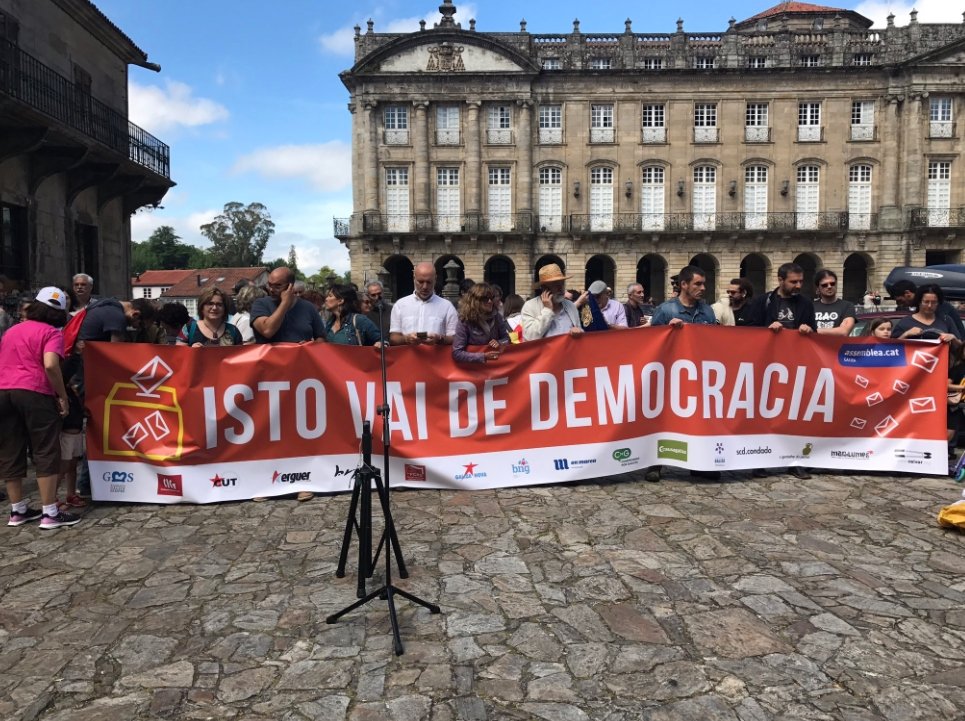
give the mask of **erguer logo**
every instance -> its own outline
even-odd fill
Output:
[[[628,448],[621,448],[613,451],[612,456],[613,459],[619,461],[625,460],[629,458],[631,454],[631,450]]]
[[[660,440],[658,443],[658,458],[674,459],[680,461],[686,461],[688,458],[688,442],[672,440]]]

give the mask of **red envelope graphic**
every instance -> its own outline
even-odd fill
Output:
[[[857,429],[864,429],[867,423],[866,419],[854,417],[850,422],[850,426]]]
[[[910,384],[899,379],[895,379],[893,386],[893,389],[898,393],[902,394],[906,394],[910,389]]]
[[[899,426],[899,422],[891,416],[887,416],[874,427],[877,434],[882,437],[887,435],[892,431]]]
[[[863,388],[867,388],[869,384],[869,380],[861,375],[856,375],[854,380],[856,384]]]
[[[914,398],[909,400],[909,404],[910,412],[914,414],[927,413],[936,412],[937,408],[934,397],[923,397],[919,398]]]
[[[869,407],[882,403],[884,399],[881,393],[876,391],[866,397],[866,402]]]
[[[917,350],[913,354],[911,364],[929,373],[932,373],[938,365],[939,360],[937,355]]]

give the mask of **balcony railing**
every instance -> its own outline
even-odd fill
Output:
[[[784,231],[797,230],[836,231],[848,228],[848,213],[839,211],[807,213],[784,212],[778,213],[747,213],[743,212],[646,214],[635,213],[585,214],[563,216],[563,232],[678,232],[701,231]]]
[[[487,215],[421,214],[367,214],[362,217],[362,231],[370,233],[448,232],[505,232],[528,233],[534,230],[534,217],[532,213],[508,213]],[[343,229],[348,236],[348,221],[336,220],[336,235]]]
[[[165,178],[170,178],[169,147],[146,131],[131,122],[121,113],[93,98],[90,94],[35,58],[8,41],[0,39],[0,93],[5,93],[38,111],[80,132],[127,157],[133,162]]]
[[[954,208],[917,208],[912,210],[910,216],[910,225],[914,228],[922,228],[931,227],[935,228],[950,227],[965,227],[965,207],[958,207]]]

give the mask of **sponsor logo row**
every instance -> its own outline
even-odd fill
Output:
[[[183,497],[183,476],[179,474],[168,474],[156,473],[156,491],[159,496]],[[102,480],[110,485],[110,493],[126,493],[127,486],[136,482],[135,473],[126,471],[105,471],[102,476]],[[306,471],[282,473],[276,470],[272,475],[271,484],[292,484],[310,481],[312,472]],[[240,483],[238,474],[231,472],[222,473],[218,472],[209,479],[212,488],[220,490],[238,487]]]

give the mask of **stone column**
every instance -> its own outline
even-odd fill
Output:
[[[414,176],[415,194],[414,211],[416,215],[426,215],[430,214],[429,191],[429,133],[427,115],[429,103],[425,101],[417,101],[413,103],[415,110],[415,116],[413,145],[415,160]]]
[[[881,206],[896,206],[899,201],[899,175],[897,167],[899,143],[895,142],[884,142],[883,147],[881,171],[882,175]],[[897,140],[901,131],[899,120],[899,99],[895,96],[887,96],[883,116],[883,120],[880,135],[881,139]]]
[[[466,166],[465,170],[466,200],[466,216],[480,216],[482,206],[481,197],[481,144],[480,113],[481,101],[467,101],[466,146]]]
[[[903,156],[905,166],[899,173],[905,182],[899,193],[898,200],[903,206],[924,207],[925,201],[922,190],[922,182],[924,170],[922,157],[923,113],[924,106],[922,94],[916,94],[911,96],[910,106],[902,119],[902,132],[905,142]]]
[[[366,214],[379,214],[378,189],[379,170],[378,165],[378,132],[376,116],[377,103],[365,102],[363,106],[364,110],[364,169],[365,174],[364,183],[364,206]]]
[[[522,214],[531,212],[533,207],[532,196],[532,174],[533,154],[531,126],[532,122],[532,101],[527,99],[516,102],[519,109],[518,137],[517,142],[519,164],[518,162],[517,181],[516,212]]]

